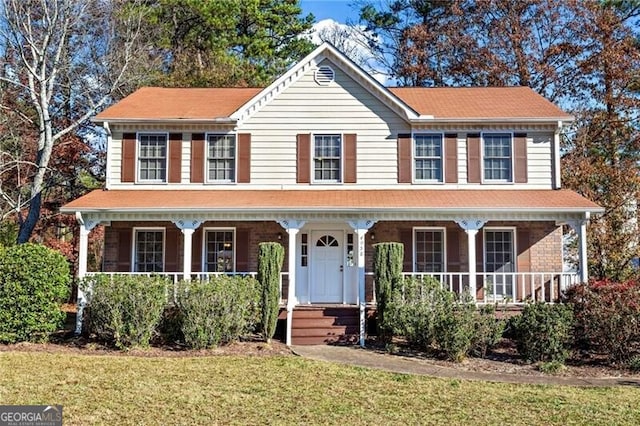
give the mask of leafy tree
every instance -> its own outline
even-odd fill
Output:
[[[0,73],[2,109],[10,112],[2,127],[10,130],[9,137],[3,137],[0,172],[8,171],[13,179],[3,179],[0,193],[3,201],[16,216],[20,227],[17,241],[23,243],[29,240],[40,218],[47,190],[60,182],[55,168],[66,160],[68,165],[73,165],[73,157],[59,151],[83,142],[77,139],[85,134],[88,119],[115,97],[127,92],[137,81],[135,63],[145,56],[146,48],[137,42],[141,29],[141,15],[129,3],[95,0],[80,2],[69,0],[3,0],[0,12],[0,48],[2,65]]]
[[[164,60],[164,73],[157,76],[157,83],[166,86],[263,86],[283,72],[293,63],[311,51],[314,45],[300,35],[312,27],[313,15],[300,17],[301,9],[297,1],[285,0],[247,0],[243,1],[223,0],[154,0],[142,6],[149,12],[147,23],[158,28],[157,38],[153,39],[158,55]]]

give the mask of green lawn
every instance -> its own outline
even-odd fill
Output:
[[[257,424],[328,423],[346,425],[358,423],[379,424],[572,424],[640,424],[640,389],[627,387],[603,388],[582,388],[482,383],[403,375],[313,361],[289,356],[259,357],[233,357],[153,358],[118,356],[71,355],[31,352],[1,352],[0,357],[0,404],[63,404],[65,424]]]

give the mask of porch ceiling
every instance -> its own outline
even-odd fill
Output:
[[[478,217],[499,220],[564,220],[604,211],[597,205],[571,190],[423,190],[419,189],[387,190],[349,190],[345,189],[309,190],[249,190],[239,189],[215,190],[96,190],[62,207],[60,212],[67,213],[79,212],[107,220],[166,220],[177,216],[207,219],[270,220],[287,218],[322,219],[365,218],[383,220],[408,220],[412,219],[437,220]]]

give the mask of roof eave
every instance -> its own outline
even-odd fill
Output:
[[[537,123],[535,124],[546,123],[555,125],[559,122],[571,122],[575,120],[574,116],[554,117],[466,117],[447,118],[441,117],[436,117],[424,115],[411,120],[411,122],[423,124],[428,123],[432,124],[439,123],[479,123],[484,124],[497,122],[502,123]]]
[[[236,124],[237,120],[234,118],[225,117],[207,118],[101,118],[98,116],[91,118],[91,122],[101,124],[105,122],[116,124],[147,123],[150,124]]]

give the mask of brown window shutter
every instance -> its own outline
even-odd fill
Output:
[[[179,235],[181,231],[175,228],[167,228],[165,231],[165,266],[164,268],[165,272],[177,272],[179,263],[179,254],[178,245]]]
[[[400,235],[400,241],[404,246],[403,268],[403,272],[414,272],[413,253],[413,229],[401,229],[399,233]]]
[[[444,144],[445,158],[446,163],[445,166],[445,183],[458,183],[457,139],[457,134],[453,133],[454,134],[445,134]]]
[[[526,139],[527,135],[526,133],[516,133],[514,136],[514,183],[525,183],[528,181],[527,158],[527,143]]]
[[[130,228],[123,229],[118,229],[118,249],[117,268],[117,272],[132,272],[132,255],[131,251],[132,247],[132,238],[133,230]]]
[[[447,272],[460,272],[460,243],[461,233],[459,229],[455,228],[448,228],[446,231],[447,259]]]
[[[169,170],[168,183],[181,183],[182,144],[182,133],[171,133],[169,136]]]
[[[480,134],[467,134],[467,181],[470,183],[481,183],[481,164],[480,141]]]
[[[357,183],[357,134],[344,134],[344,183]]]
[[[136,141],[136,133],[124,133],[122,141],[122,152],[121,175],[121,182],[135,182],[135,163]]]
[[[202,227],[198,227],[193,234],[192,239],[192,272],[196,273],[203,271],[202,258],[203,236],[203,232]]]
[[[311,134],[297,134],[297,183],[310,183],[310,165],[311,161],[310,157],[311,145]]]
[[[236,229],[236,265],[235,272],[249,272],[249,240],[250,234],[247,229]]]
[[[398,143],[397,151],[398,149],[398,183],[411,183],[412,173],[412,142],[410,134],[398,134],[397,144]]]
[[[237,175],[237,183],[250,183],[251,161],[251,133],[241,133],[237,135],[238,145],[237,149],[238,155],[237,168],[238,166]]]
[[[191,161],[190,168],[191,170],[190,175],[192,183],[204,183],[204,167],[205,145],[205,135],[202,133],[192,134],[191,149]]]

